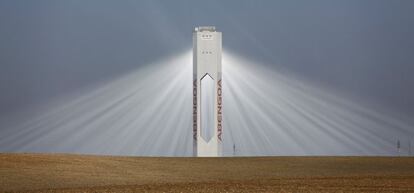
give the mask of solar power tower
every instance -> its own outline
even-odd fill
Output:
[[[204,26],[202,27],[196,27],[193,32],[193,155],[199,157],[215,157],[222,156],[222,86],[222,36],[221,32],[216,31],[215,27],[211,26]]]

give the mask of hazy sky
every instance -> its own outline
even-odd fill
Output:
[[[75,91],[88,85],[120,76],[126,72],[140,67],[152,61],[181,52],[190,48],[192,44],[191,32],[194,26],[205,25],[215,25],[223,34],[223,48],[272,67],[281,67],[287,69],[300,76],[355,96],[408,116],[414,117],[414,36],[414,1],[382,0],[316,0],[290,1],[252,0],[168,1],[145,0],[133,1],[76,0],[72,1],[54,0],[0,0],[0,117],[16,111],[23,111],[33,105],[41,104],[49,100]]]

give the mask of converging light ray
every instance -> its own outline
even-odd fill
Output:
[[[185,134],[191,124],[191,99],[191,51],[180,56],[164,60],[147,66],[109,83],[100,85],[76,96],[71,96],[65,99],[61,99],[57,105],[53,104],[37,116],[33,117],[23,124],[16,124],[14,128],[6,130],[7,137],[0,141],[2,151],[39,152],[67,152],[126,155],[172,155],[182,156],[189,152],[188,146],[191,142],[191,136]]]
[[[192,156],[192,59],[191,50],[184,54],[147,65],[114,80],[94,85],[69,96],[57,100],[40,108],[32,109],[37,114],[29,113],[24,122],[14,118],[0,124],[7,129],[0,130],[0,152],[59,152],[120,155],[161,156]],[[224,156],[301,155],[397,155],[396,140],[405,136],[414,136],[413,121],[402,117],[376,110],[381,108],[354,100],[334,90],[316,85],[282,70],[271,70],[265,66],[228,52],[223,52],[223,129]],[[402,154],[409,151],[406,147],[402,147]]]
[[[396,139],[405,136],[413,136],[413,121],[374,111],[378,108],[374,106],[368,106],[342,97],[333,90],[317,86],[282,70],[275,71],[233,54],[226,53],[223,63],[223,75],[225,82],[225,90],[232,94],[225,93],[224,99],[226,120],[224,128],[231,129],[232,134],[239,133],[243,135],[229,143],[247,143],[263,143],[256,147],[261,150],[244,149],[240,146],[237,152],[241,155],[352,155],[394,155],[398,153],[395,145]],[[234,111],[234,107],[228,103],[240,103],[234,106],[247,106],[238,116],[245,120],[249,120],[250,124],[242,124],[237,127],[232,126],[236,120],[233,113],[227,113],[227,111]],[[233,96],[242,96],[240,100],[235,100]],[[407,152],[407,146],[403,151]],[[232,146],[227,143],[227,147]]]

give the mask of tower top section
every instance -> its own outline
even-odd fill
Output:
[[[205,32],[203,31],[215,32],[216,30],[215,26],[198,26],[200,27],[196,27],[194,30],[194,32]]]

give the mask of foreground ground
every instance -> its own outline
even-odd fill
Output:
[[[75,155],[53,154],[0,154],[0,192],[414,192],[414,158],[366,157],[267,157],[245,158],[155,158]]]

